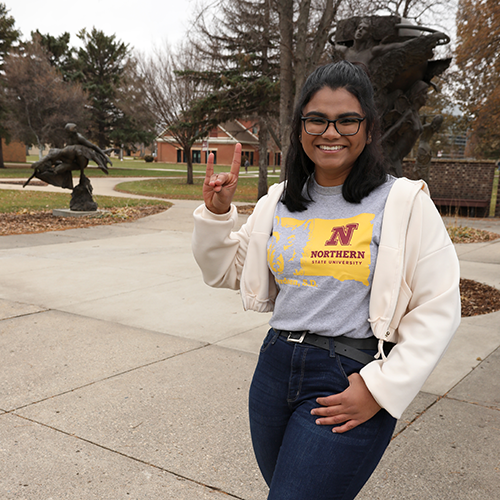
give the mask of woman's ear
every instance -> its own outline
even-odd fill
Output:
[[[372,135],[373,125],[370,130],[367,133],[367,142],[365,143],[370,144],[371,144],[372,140]]]

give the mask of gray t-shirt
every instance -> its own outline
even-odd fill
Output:
[[[275,330],[306,331],[326,336],[344,335],[355,338],[365,338],[372,335],[369,323],[369,299],[374,269],[378,251],[384,207],[390,190],[396,179],[389,176],[387,182],[374,190],[358,204],[346,202],[342,195],[342,186],[322,187],[311,179],[310,190],[313,201],[304,212],[291,212],[280,201],[276,208],[272,235],[268,243],[268,264],[275,278],[279,290],[270,324]]]

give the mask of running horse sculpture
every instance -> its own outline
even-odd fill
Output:
[[[70,205],[71,211],[97,211],[97,204],[92,197],[92,188],[89,178],[85,176],[84,171],[90,161],[94,161],[105,174],[109,173],[107,164],[113,165],[107,154],[109,150],[102,150],[97,146],[89,141],[76,130],[76,124],[68,123],[65,127],[68,137],[67,145],[61,149],[53,149],[43,158],[32,165],[34,172],[28,180],[24,183],[23,188],[35,177],[49,184],[72,190]],[[72,171],[80,170],[80,177],[79,184],[74,187],[73,182]]]

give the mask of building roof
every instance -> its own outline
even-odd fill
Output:
[[[258,146],[258,136],[251,131],[253,124],[250,122],[243,122],[239,120],[231,120],[217,126],[217,137],[214,136],[206,137],[196,142],[195,144],[199,144],[204,141],[208,140],[211,145],[224,144],[235,144],[239,142],[243,145]],[[169,132],[167,127],[156,139],[157,142],[163,142],[176,143],[178,142]]]

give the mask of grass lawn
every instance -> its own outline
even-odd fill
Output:
[[[109,177],[175,177],[179,176],[185,179],[187,176],[187,166],[183,164],[153,163],[148,163],[138,160],[125,160],[121,162],[118,160],[113,160],[113,167],[109,167]],[[33,172],[31,168],[31,163],[18,164],[10,164],[6,169],[0,169],[0,179],[7,178],[28,179]],[[105,177],[106,175],[92,163],[85,170],[87,177]],[[194,176],[204,176],[205,170],[205,165],[199,164],[195,164],[193,167]],[[216,165],[214,171],[217,172],[227,171],[229,167],[225,165]],[[258,173],[258,167],[250,167],[250,173]],[[28,157],[28,162],[38,161],[38,157]],[[75,172],[74,177],[79,177],[79,172]]]
[[[202,191],[203,177],[194,179],[194,185],[187,185],[185,179],[154,179],[141,181],[125,182],[119,184],[116,189],[120,191],[135,194],[174,199],[180,199],[203,200]],[[233,201],[239,202],[254,203],[257,201],[257,188],[258,178],[254,177],[248,178],[240,177],[238,183],[238,187]]]
[[[69,192],[53,193],[47,193],[36,191],[2,190],[0,192],[0,213],[14,213],[24,211],[34,211],[51,209],[56,208],[69,208],[71,194]],[[106,209],[104,208],[126,207],[150,205],[163,205],[167,203],[162,200],[145,200],[93,195],[94,200],[98,203],[99,208]]]

